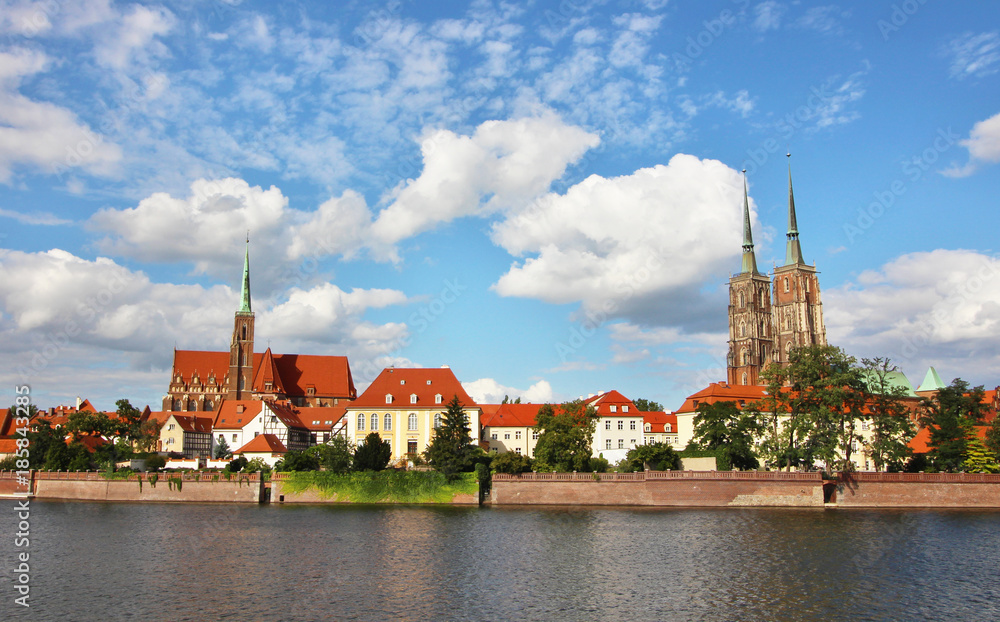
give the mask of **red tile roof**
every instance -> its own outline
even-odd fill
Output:
[[[272,355],[274,366],[287,395],[306,396],[308,388],[312,387],[316,396],[353,397],[356,393],[347,358],[342,356],[285,354]],[[175,350],[171,382],[180,374],[184,383],[189,385],[196,372],[202,384],[207,384],[209,376],[214,376],[216,385],[221,387],[229,369],[229,352]],[[265,353],[255,353],[253,369],[260,370]]]
[[[260,400],[230,400],[226,399],[221,403],[213,426],[218,429],[241,429],[252,420],[261,412],[264,402]]]
[[[637,416],[638,410],[632,401],[616,390],[612,390],[587,398],[584,402],[593,406],[597,412],[599,416]],[[628,412],[622,412],[622,406],[628,406]],[[611,405],[616,405],[616,412],[611,411]]]
[[[536,425],[536,416],[542,404],[516,404],[508,403],[500,405],[498,409],[488,418],[481,418],[481,426],[486,427],[532,427]]]
[[[656,411],[643,412],[644,424],[651,424],[650,433],[659,433],[668,432],[665,427],[666,424],[670,424],[670,428],[669,433],[677,433],[677,418],[676,414]]]
[[[255,366],[256,372],[252,384],[252,390],[258,392],[279,393],[283,394],[286,393],[282,384],[280,375],[278,371],[270,348],[268,347],[261,358],[259,365]],[[270,384],[270,389],[266,386]]]
[[[157,425],[161,427],[171,415],[179,414],[171,411],[150,411],[146,417],[146,421],[154,421]],[[210,417],[214,420],[214,416]]]
[[[204,433],[211,434],[214,421],[212,416],[208,416],[184,415],[175,413],[171,413],[183,431],[189,432]]]
[[[312,407],[295,409],[295,413],[302,425],[311,431],[330,431],[332,428],[346,413],[347,405],[340,405],[329,407]]]
[[[257,436],[240,448],[233,452],[234,454],[251,453],[261,453],[282,454],[287,453],[287,449],[275,434],[262,434]]]
[[[0,415],[0,437],[5,437],[13,434],[12,429],[14,428],[13,423],[15,418],[8,408],[5,408]]]
[[[711,404],[724,401],[743,402],[747,404],[761,400],[766,394],[766,387],[755,385],[730,385],[725,382],[711,383],[708,387],[688,397],[676,412],[683,413],[695,412],[699,404]]]
[[[920,429],[912,440],[907,445],[916,453],[926,453],[931,450],[929,445],[931,428],[926,427]],[[980,440],[985,440],[988,431],[990,426],[981,425],[972,427]]]
[[[12,439],[0,439],[0,455],[11,454],[15,453],[18,449],[16,443],[16,439],[10,438]]]
[[[444,409],[447,403],[456,395],[465,408],[479,408],[461,385],[450,368],[444,368],[386,368],[350,406],[352,410],[361,409],[410,408]],[[390,394],[394,397],[391,404],[386,403],[386,394]],[[411,405],[411,397],[414,393],[417,397],[416,403]],[[435,397],[439,394],[442,399],[440,404],[436,404]]]

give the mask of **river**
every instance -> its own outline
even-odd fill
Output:
[[[30,546],[15,549],[13,501],[0,502],[7,528],[3,528],[2,619],[7,620],[742,620],[1000,620],[1000,511],[902,511],[766,509],[498,508],[359,506],[267,506],[32,502],[30,506]],[[30,608],[15,605],[15,552],[30,552]]]

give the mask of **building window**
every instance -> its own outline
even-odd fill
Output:
[[[644,432],[648,432],[647,433],[651,431],[651,424],[647,423],[645,423],[644,426]]]
[[[410,399],[410,403],[412,404],[416,404],[417,402],[417,395],[415,394],[411,394]]]
[[[407,439],[407,451],[408,455],[415,455],[417,452],[417,439]]]
[[[627,405],[623,405],[622,408],[622,412],[626,412],[625,413],[629,412],[629,406]]]
[[[742,308],[746,306],[745,297],[745,295],[743,291],[739,292],[739,306]]]
[[[408,431],[417,431],[417,415],[414,413],[410,413],[408,417]]]
[[[636,428],[636,423],[633,419],[631,422],[630,420],[630,430],[635,430]]]
[[[357,431],[365,431],[365,423],[366,415],[359,413],[357,417]]]
[[[618,447],[619,449],[623,449],[624,447],[624,439],[618,439]]]
[[[235,433],[233,434],[232,435],[232,442],[237,442],[238,435]]]
[[[443,403],[443,398],[441,394],[436,394],[435,397],[435,404],[439,404]],[[429,385],[430,381],[428,381]]]
[[[371,430],[373,431],[377,431],[378,429],[379,416],[377,414],[373,413],[371,416]]]
[[[789,282],[787,277],[783,278],[784,292],[789,292]]]
[[[515,453],[519,455],[521,455],[521,449],[520,447],[516,447],[515,449]]]
[[[618,420],[617,425],[618,430],[623,430],[624,428],[624,421],[622,420]]]
[[[384,422],[383,429],[386,431],[392,431],[392,416],[387,412],[384,416]]]
[[[742,383],[740,383],[744,386],[748,384],[748,376],[746,372],[745,371],[742,375]]]
[[[491,439],[493,440],[497,440],[498,438],[498,434],[496,433],[492,433],[491,435]]]
[[[612,449],[612,442],[610,439],[606,439],[606,444],[605,442],[606,448],[608,450]]]
[[[520,440],[521,438],[521,431],[516,431],[515,434],[515,440]]]
[[[386,394],[386,404],[391,404],[393,399],[392,395],[390,394]]]
[[[498,448],[496,447],[492,447],[491,449],[492,453],[498,453]]]
[[[614,413],[617,412],[617,405],[612,404],[608,407],[610,408],[610,412]]]
[[[605,425],[605,429],[607,430],[611,430],[611,422],[610,420],[606,420]]]
[[[441,418],[441,414],[437,412],[434,416],[433,421],[433,426],[435,429],[440,427],[442,419]]]
[[[171,424],[168,425],[168,431],[172,431],[176,425],[171,423]]]
[[[670,423],[666,423],[664,427],[666,432],[671,432],[671,425]]]
[[[539,437],[539,433],[537,432],[533,432],[532,437],[533,440],[537,440]]]
[[[504,435],[504,439],[506,440],[510,440],[510,435],[509,433],[505,433]]]

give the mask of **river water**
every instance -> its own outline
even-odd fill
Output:
[[[0,619],[6,620],[755,620],[999,620],[1000,616],[1000,512],[728,509],[482,508],[387,506],[245,506],[34,502],[30,505],[30,609],[14,605],[15,551],[13,502],[3,501],[2,560]]]

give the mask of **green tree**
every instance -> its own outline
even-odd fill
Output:
[[[723,452],[731,467],[740,470],[753,470],[760,466],[754,450],[754,438],[762,432],[758,413],[744,413],[734,401],[722,401],[711,404],[700,404],[697,408],[697,414],[694,418],[694,433],[692,441],[698,449]]]
[[[491,468],[494,473],[517,474],[527,472],[532,470],[532,461],[529,457],[513,452],[506,452],[494,456],[491,464]]]
[[[860,437],[858,422],[867,418],[864,408],[866,392],[862,376],[855,359],[834,346],[813,345],[791,349],[787,366],[769,365],[762,374],[768,389],[763,408],[773,408],[767,423],[772,459],[783,460],[787,469],[796,461],[808,468],[821,461],[829,470],[849,470],[852,466],[851,456]],[[783,425],[779,424],[779,417],[787,417]]]
[[[385,469],[389,462],[391,455],[391,448],[389,442],[381,439],[380,435],[376,432],[370,432],[365,438],[361,444],[357,445],[353,459],[353,467],[355,471],[380,471]]]
[[[215,446],[213,453],[214,459],[223,459],[231,457],[232,451],[229,446],[224,437],[220,436],[220,437]]]
[[[249,460],[245,468],[247,472],[261,472],[268,474],[272,472],[272,468],[262,457],[256,457],[250,460]]]
[[[521,397],[517,397],[515,400],[511,401],[508,395],[505,395],[501,404],[509,404],[507,403],[516,404],[520,404],[521,402]]]
[[[862,359],[862,372],[867,390],[866,401],[870,415],[871,439],[868,448],[876,471],[901,471],[912,455],[912,450],[907,443],[915,436],[915,431],[910,419],[910,413],[902,399],[908,394],[905,387],[892,383],[891,377],[899,369],[887,359],[879,357],[872,359]]]
[[[950,385],[939,390],[934,396],[922,399],[918,408],[921,425],[929,429],[929,448],[927,459],[933,469],[938,471],[953,472],[961,470],[963,461],[967,458],[968,439],[973,426],[980,423],[986,411],[982,402],[984,391],[982,386],[970,390],[967,381],[955,378]]]
[[[985,444],[988,449],[993,453],[994,459],[1000,461],[1000,416],[995,416],[986,433]]]
[[[681,456],[666,443],[657,442],[634,447],[627,452],[623,471],[627,472],[644,471],[647,464],[651,470],[661,471],[670,470],[677,470],[681,468]]]
[[[288,472],[295,471],[314,471],[319,469],[320,462],[318,457],[307,450],[302,451],[292,450],[286,453],[281,462],[281,466],[280,470]],[[243,468],[246,469],[249,463]]]
[[[633,403],[638,410],[644,412],[663,412],[664,410],[663,405],[655,401],[654,401],[641,398],[633,400]]]
[[[52,427],[50,420],[40,417],[33,420],[29,427],[29,431],[26,435],[29,441],[29,468],[39,470],[44,468],[49,450],[55,446],[65,446],[65,435],[61,428]]]
[[[985,445],[983,441],[978,437],[970,425],[966,445],[965,458],[961,465],[963,471],[975,473],[995,473],[1000,472],[1000,465],[998,465],[996,457]]]
[[[346,473],[351,470],[354,456],[355,448],[354,444],[344,435],[337,434],[331,440],[312,449],[316,449],[320,462],[321,467],[328,472],[337,473]]]
[[[579,400],[562,404],[557,411],[552,405],[546,404],[539,408],[533,430],[539,434],[534,451],[536,469],[540,471],[586,471],[590,469],[591,443],[596,427],[598,416],[593,407]]]
[[[433,468],[442,473],[449,479],[453,479],[457,473],[471,471],[475,468],[472,459],[473,447],[467,416],[456,394],[448,404],[446,411],[439,427],[434,429],[430,443],[423,453],[426,460]]]

